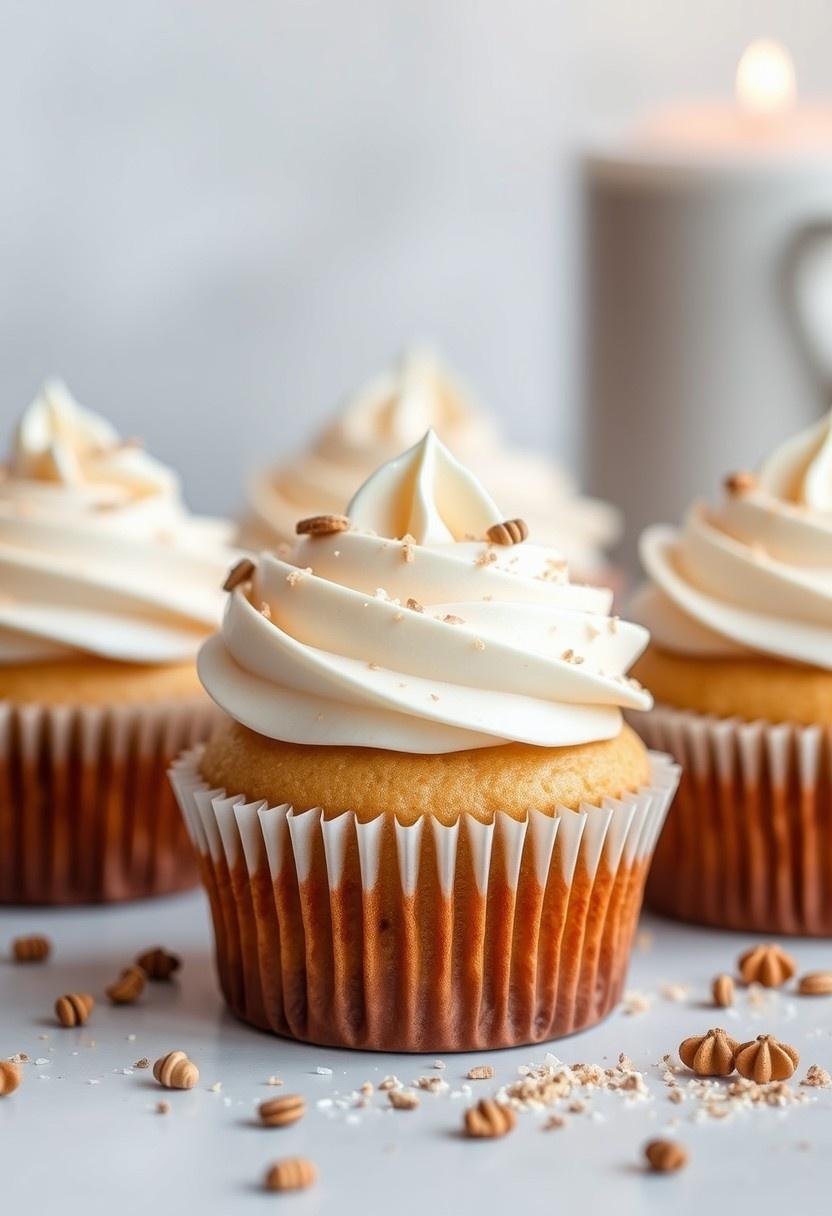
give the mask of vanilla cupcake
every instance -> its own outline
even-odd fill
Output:
[[[222,579],[229,563],[228,524],[191,517],[181,503],[176,477],[132,442],[122,442],[109,424],[76,404],[61,384],[48,384],[24,414],[15,434],[9,464],[0,474],[0,903],[63,903],[101,901],[173,891],[194,883],[192,855],[164,776],[171,756],[207,731],[213,709],[197,681],[194,659],[199,645],[221,619]]]
[[[237,1016],[276,1033],[321,1043],[384,1050],[463,1050],[546,1040],[595,1023],[613,1007],[621,992],[649,858],[677,777],[673,764],[649,753],[622,720],[621,709],[646,710],[650,696],[625,674],[648,640],[645,630],[609,617],[610,592],[571,584],[561,555],[523,538],[523,523],[505,520],[477,481],[430,432],[420,443],[372,475],[343,515],[315,520],[286,559],[267,553],[236,572],[222,630],[202,647],[198,667],[205,687],[226,715],[207,744],[185,754],[172,769],[173,783],[196,846],[213,913],[219,974],[226,999]]]
[[[579,495],[574,480],[546,456],[507,446],[492,418],[483,409],[468,389],[428,351],[414,351],[357,393],[305,451],[278,468],[257,472],[249,484],[249,512],[241,528],[241,544],[253,549],[293,543],[296,519],[314,512],[338,512],[375,468],[417,441],[429,427],[475,473],[498,499],[512,502],[538,542],[555,546],[566,557],[575,576],[595,581],[610,574],[606,552],[621,536],[620,514],[608,504]]]
[[[832,935],[832,798],[828,776],[832,719],[832,417],[785,443],[754,474],[740,473],[727,478],[722,502],[716,508],[695,504],[681,530],[654,526],[643,535],[640,551],[649,580],[632,605],[632,613],[651,629],[652,643],[636,671],[653,689],[659,705],[636,724],[647,742],[671,751],[685,768],[680,794],[661,840],[649,884],[649,899],[658,910],[685,919],[728,928],[773,933]]]

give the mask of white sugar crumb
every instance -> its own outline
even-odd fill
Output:
[[[687,1000],[689,993],[689,987],[681,983],[674,982],[663,984],[660,988],[660,995],[666,1000],[678,1003],[682,1003]]]
[[[268,603],[264,601],[261,604],[260,608],[260,612],[263,617],[268,620],[272,620],[271,609]]]
[[[131,1042],[132,1042],[136,1041],[137,1035],[135,1034],[128,1034],[126,1037],[126,1041]]]
[[[404,618],[405,614],[401,611],[397,611],[392,618],[395,623],[400,623]]]
[[[222,1088],[222,1082],[216,1080],[209,1088],[209,1092],[213,1093],[217,1093],[221,1092]]]
[[[293,570],[286,576],[286,580],[290,587],[294,589],[306,576],[312,574],[313,572],[311,567],[308,567],[303,570],[297,569]]]
[[[591,642],[595,640],[600,634],[600,630],[592,624],[588,623],[586,626],[586,632],[588,641]]]
[[[284,1083],[281,1078],[275,1075],[273,1075],[266,1079],[265,1085],[278,1087],[283,1085]]]
[[[38,1066],[46,1065],[52,1062],[47,1058],[43,1057],[39,1057],[34,1060],[34,1065]]]
[[[378,1089],[383,1092],[389,1091],[393,1089],[402,1087],[402,1082],[394,1075],[386,1075],[378,1085]]]
[[[333,1071],[331,1068],[323,1066],[317,1066],[314,1072],[318,1075],[325,1076],[329,1076],[333,1075]]]
[[[474,561],[475,566],[485,567],[497,562],[497,555],[493,548],[489,546],[478,554]]]
[[[622,1012],[630,1016],[646,1013],[650,1010],[652,1003],[650,996],[647,994],[636,990],[632,990],[625,993],[622,1003]]]
[[[485,650],[486,648],[485,642],[479,638],[475,638],[473,643],[476,650],[481,652]]]
[[[447,1067],[444,1061],[440,1059],[436,1059],[433,1063],[432,1068],[439,1070],[443,1070]]]
[[[619,616],[611,616],[608,621],[608,631],[612,634],[617,634],[620,620]]]

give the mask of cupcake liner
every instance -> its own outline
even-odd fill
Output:
[[[832,734],[824,727],[724,719],[660,706],[632,721],[648,744],[670,752],[683,768],[678,797],[658,844],[647,887],[647,902],[657,911],[681,919],[729,929],[777,934],[832,936]]]
[[[197,852],[213,915],[219,979],[227,1002],[236,1016],[274,1033],[316,1043],[378,1050],[429,1051],[471,1050],[537,1042],[568,1034],[600,1020],[620,998],[651,853],[678,781],[678,768],[667,756],[651,755],[651,783],[630,795],[576,812],[559,807],[555,817],[531,810],[523,822],[499,812],[491,825],[466,815],[451,827],[426,814],[407,827],[385,813],[362,823],[350,812],[325,820],[320,809],[298,811],[289,805],[271,806],[207,787],[200,775],[201,746],[183,754],[171,769],[171,780]]]
[[[195,697],[185,700],[106,706],[49,706],[0,702],[0,904],[65,904],[106,902],[173,892],[195,885],[198,875],[191,848],[167,780],[166,770],[181,748],[206,737],[218,711],[207,698]]]

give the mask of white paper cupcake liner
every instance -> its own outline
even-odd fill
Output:
[[[648,745],[669,751],[684,769],[679,794],[658,845],[647,888],[648,903],[657,910],[677,918],[737,930],[784,934],[832,936],[832,736],[826,727],[722,719],[662,706],[631,720]]]
[[[207,737],[218,712],[206,696],[139,704],[76,707],[0,702],[0,903],[51,904],[110,901],[159,894],[191,887],[197,878],[191,849],[167,780],[167,767],[182,748]]]
[[[272,806],[206,786],[199,772],[202,747],[187,751],[171,768],[171,780],[200,861],[212,909],[220,981],[228,1004],[238,1016],[272,1032],[314,1042],[382,1050],[451,1051],[536,1042],[566,1034],[598,1021],[615,1005],[623,985],[647,867],[680,773],[669,757],[651,754],[651,784],[623,797],[549,815],[532,810],[522,822],[500,812],[489,825],[467,815],[449,827],[427,814],[408,827],[383,813],[364,823],[348,812],[326,820],[319,809],[298,811],[290,805]]]

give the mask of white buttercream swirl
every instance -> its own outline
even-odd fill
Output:
[[[694,504],[681,531],[661,525],[647,530],[641,540],[641,557],[650,581],[639,593],[631,611],[647,625],[657,645],[686,654],[716,656],[762,654],[832,670],[832,415],[786,442],[764,461],[756,476],[743,491],[729,491],[718,509]]]
[[[249,587],[238,587],[229,599],[222,631],[200,650],[199,673],[210,695],[231,716],[262,735],[294,743],[351,745],[438,754],[516,741],[554,747],[614,737],[621,728],[621,707],[649,709],[650,697],[624,674],[648,641],[644,629],[610,618],[611,592],[569,583],[564,560],[552,549],[529,543],[501,548],[480,538],[503,516],[480,485],[430,431],[419,444],[376,471],[347,508],[353,527],[347,532],[300,540],[288,560],[263,552]]]
[[[249,485],[249,516],[242,527],[241,542],[254,548],[292,542],[297,518],[315,513],[341,510],[357,488],[376,468],[419,440],[429,427],[459,457],[501,501],[512,502],[515,513],[526,519],[538,541],[557,546],[575,569],[588,576],[604,567],[604,550],[617,540],[622,526],[618,512],[608,504],[579,495],[574,481],[548,458],[509,447],[496,426],[469,391],[428,351],[416,349],[354,396],[307,451],[280,468],[257,473]]]
[[[77,404],[61,383],[48,383],[26,411],[17,428],[7,469],[0,473],[0,663],[19,663],[85,654],[140,663],[186,662],[222,616],[222,593],[218,590],[232,554],[227,523],[190,516],[182,504],[177,477],[133,442],[123,443],[109,423]]]

